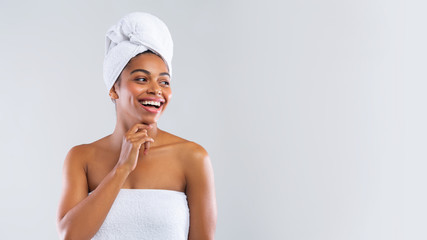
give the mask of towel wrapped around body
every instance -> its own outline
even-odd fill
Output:
[[[189,228],[189,209],[186,194],[178,191],[154,189],[121,189],[104,222],[97,233],[92,239],[95,240],[130,240],[135,239],[166,240],[187,240]]]

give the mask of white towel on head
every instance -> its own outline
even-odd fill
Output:
[[[114,25],[107,31],[106,38],[106,47],[103,70],[104,80],[108,91],[109,91],[128,62],[132,58],[136,55],[147,50],[150,50],[160,55],[167,65],[169,70],[169,74],[172,75],[172,68],[171,64],[173,53],[173,42],[169,31],[165,23],[157,17],[151,14],[142,12],[135,12],[127,15],[120,19],[118,23]]]

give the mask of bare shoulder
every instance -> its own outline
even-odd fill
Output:
[[[86,165],[88,159],[90,159],[91,155],[92,157],[94,152],[94,148],[92,145],[88,144],[82,144],[74,146],[68,151],[65,161],[66,166],[67,165],[71,164],[73,165],[78,164],[84,166]]]
[[[105,143],[105,141],[107,137],[104,137],[100,139],[90,143],[87,143],[74,146],[69,150],[66,159],[66,163],[68,162],[72,162],[75,164],[79,163],[86,166],[87,162],[91,159],[93,159],[97,152],[106,150]]]
[[[187,169],[195,169],[200,168],[206,165],[211,165],[209,155],[205,148],[201,146],[201,145],[197,143],[192,141],[189,141],[184,144],[182,144],[181,149],[181,158]]]
[[[187,156],[194,161],[206,159],[204,158],[208,157],[208,153],[205,149],[204,147],[197,143],[192,141],[189,141],[187,144],[186,148],[187,152]]]
[[[74,146],[69,150],[69,154],[71,154],[79,156],[83,156],[89,153],[94,151],[94,146],[90,144],[81,144],[79,145]]]
[[[171,133],[167,132],[163,130],[161,130],[161,134],[163,135],[164,143],[162,144],[166,145],[175,144],[180,144],[185,143],[190,141],[188,140],[183,138],[175,135]]]
[[[192,161],[199,159],[199,160],[208,157],[208,152],[199,144],[193,141],[188,140],[177,136],[167,132],[163,131],[163,132],[168,140],[169,144],[176,146],[177,149],[179,149],[179,155],[183,157],[182,158]]]

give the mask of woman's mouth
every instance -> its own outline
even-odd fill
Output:
[[[141,100],[139,102],[143,108],[144,109],[149,112],[153,113],[157,113],[161,112],[163,104],[163,102],[159,101],[155,101]]]

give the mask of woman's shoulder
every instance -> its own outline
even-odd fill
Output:
[[[196,142],[185,139],[169,133],[166,133],[169,140],[172,144],[170,145],[173,149],[172,152],[174,152],[183,165],[186,170],[187,174],[192,171],[197,172],[204,171],[202,170],[207,168],[205,167],[210,165],[210,159],[208,153],[204,147]]]
[[[187,154],[198,155],[202,155],[207,154],[207,152],[204,148],[204,147],[199,144],[195,142],[175,135],[165,131],[162,132],[165,136],[166,140],[166,144],[176,145],[177,148],[179,148],[181,153]]]
[[[83,163],[92,158],[96,153],[98,151],[102,150],[103,146],[106,145],[102,142],[104,142],[106,137],[105,137],[89,143],[87,143],[79,144],[71,147],[69,151],[68,150],[67,158],[74,159],[78,159]],[[76,161],[78,160],[74,160],[72,161]]]
[[[174,149],[173,152],[177,154],[178,158],[182,164],[186,178],[186,184],[190,184],[194,188],[199,184],[206,182],[206,179],[203,179],[207,176],[211,176],[212,170],[212,166],[210,158],[208,153],[204,147],[196,142],[181,138],[171,134],[170,139],[174,140],[175,143],[172,145]]]
[[[67,154],[66,159],[69,162],[74,162],[74,163],[78,161],[79,162],[82,164],[84,164],[90,156],[92,156],[94,152],[94,147],[89,144],[81,144],[71,147]]]

